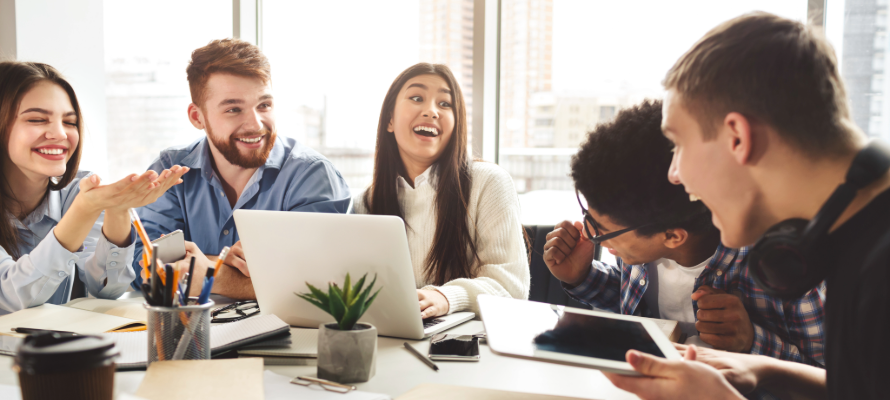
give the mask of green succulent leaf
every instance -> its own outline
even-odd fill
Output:
[[[328,312],[329,308],[324,304],[323,304],[310,295],[306,294],[295,293],[295,295],[307,301],[321,309],[325,311],[326,312]]]
[[[320,302],[325,305],[327,310],[330,301],[329,296],[322,291],[317,288],[313,286],[307,282],[307,286],[310,290],[312,296]]]
[[[342,290],[336,283],[330,282],[326,293],[306,282],[311,293],[293,293],[330,314],[337,322],[340,330],[351,330],[375,300],[382,288],[378,288],[374,294],[370,295],[376,283],[377,275],[365,288],[367,273],[352,285],[351,276],[347,273]]]
[[[329,288],[329,295],[331,299],[330,304],[330,310],[329,312],[334,318],[338,322],[342,320],[344,315],[346,312],[346,305],[342,297],[342,292],[336,289],[332,284]]]
[[[364,306],[364,310],[361,312],[364,313],[368,309],[376,298],[379,293],[382,289],[382,287],[378,289],[370,299],[368,299]]]
[[[356,283],[351,291],[354,295],[352,299],[350,299],[351,302],[347,304],[351,306],[358,300],[360,296],[356,295],[360,293],[361,293],[367,274],[365,274],[362,278],[361,277],[357,283],[356,281]]]
[[[345,281],[343,287],[343,297],[344,303],[348,305],[351,299],[352,294],[351,293],[351,286],[350,284],[351,280],[350,275],[351,274],[347,273],[345,279]]]

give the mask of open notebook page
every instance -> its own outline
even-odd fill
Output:
[[[44,304],[39,306],[22,310],[0,317],[0,334],[24,337],[25,335],[14,333],[11,329],[19,327],[76,332],[81,333],[99,333],[108,332],[124,326],[139,322],[133,319],[103,314],[62,306],[50,304]]]

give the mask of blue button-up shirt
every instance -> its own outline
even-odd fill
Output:
[[[6,249],[0,248],[0,315],[46,303],[63,304],[70,300],[76,267],[89,294],[99,298],[115,299],[124,293],[135,277],[135,272],[128,266],[132,263],[134,244],[122,249],[107,240],[102,232],[104,212],[94,223],[80,249],[71,253],[58,242],[53,230],[71,206],[79,191],[80,180],[91,174],[82,170],[63,190],[49,192],[39,206],[21,221],[11,214],[6,216],[17,229],[21,241],[18,247],[19,258],[15,261]]]
[[[183,231],[185,240],[194,242],[205,254],[216,255],[226,246],[232,246],[240,240],[233,216],[234,210],[242,209],[342,213],[346,212],[350,201],[349,189],[341,175],[324,156],[290,138],[278,136],[265,165],[258,168],[245,187],[234,207],[230,206],[220,181],[213,169],[210,150],[206,137],[186,146],[165,149],[149,169],[160,172],[175,165],[185,166],[192,169],[182,177],[183,183],[173,187],[154,203],[139,209],[138,213],[151,240],[178,229]],[[137,243],[133,265],[138,275],[133,284],[138,290],[142,283],[140,265],[143,243]],[[168,262],[178,260],[162,260]]]

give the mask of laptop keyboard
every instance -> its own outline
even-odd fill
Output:
[[[437,318],[433,319],[429,319],[423,320],[423,326],[424,330],[428,329],[440,323],[445,322],[445,320],[440,318]]]

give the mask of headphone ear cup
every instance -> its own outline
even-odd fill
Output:
[[[802,219],[788,219],[770,228],[757,242],[752,249],[748,257],[748,264],[749,272],[757,284],[766,294],[787,300],[800,298],[815,285],[810,283],[817,268],[806,255],[810,253],[807,249],[802,249],[802,240],[809,221]],[[821,281],[820,277],[816,282]]]

